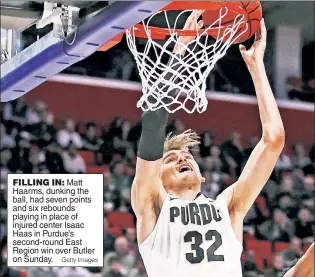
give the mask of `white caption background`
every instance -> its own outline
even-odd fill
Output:
[[[47,266],[51,267],[68,266],[103,267],[103,174],[8,174],[8,266],[24,267],[33,266]],[[40,181],[43,185],[37,185]]]

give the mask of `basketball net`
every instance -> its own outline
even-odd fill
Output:
[[[221,27],[228,12],[228,8],[224,7],[220,9],[220,15],[218,19],[201,31],[197,30],[197,35],[195,39],[187,45],[181,44],[177,41],[179,37],[176,31],[179,19],[183,14],[193,12],[189,10],[182,11],[176,18],[174,26],[170,28],[170,23],[167,15],[167,11],[160,11],[151,16],[146,23],[142,21],[147,38],[146,45],[140,49],[136,42],[136,36],[137,27],[133,27],[126,31],[127,42],[130,49],[135,58],[141,79],[143,95],[136,105],[144,111],[165,108],[169,113],[173,113],[180,109],[184,110],[188,113],[192,113],[196,111],[200,113],[205,111],[208,103],[206,95],[206,80],[210,72],[218,60],[224,56],[229,46],[238,40],[247,30],[248,26],[241,28],[241,25],[245,23],[245,19],[244,15],[240,15],[236,16],[233,22],[223,28]],[[155,16],[162,13],[164,14],[165,19],[169,33],[163,44],[158,40],[154,40],[151,35],[150,22]],[[185,56],[177,55],[172,52],[173,48],[176,43],[180,45],[180,50],[186,50]],[[215,40],[207,33],[212,29],[215,29],[217,33]]]

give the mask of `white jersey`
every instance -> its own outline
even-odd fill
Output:
[[[144,262],[149,277],[171,277],[175,276],[186,277],[242,277],[242,271],[240,258],[243,249],[242,245],[237,239],[231,224],[226,201],[221,194],[215,201],[199,193],[193,202],[180,199],[168,194],[164,202],[158,219],[155,228],[148,238],[140,245],[139,250]]]

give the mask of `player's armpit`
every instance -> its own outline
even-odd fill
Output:
[[[131,193],[131,202],[133,210],[137,218],[137,234],[138,244],[141,245],[150,235],[154,229],[162,206],[167,194],[163,186],[159,177],[162,162],[162,158],[156,161],[147,161],[137,157],[136,175],[132,186]]]
[[[283,148],[284,142],[281,137],[278,141],[268,143],[262,138],[254,149],[247,162],[238,180],[229,188],[223,192],[229,207],[229,210],[233,209],[233,211],[238,213],[244,217],[260,193],[262,189],[268,180]]]
[[[160,178],[160,172],[162,164],[162,159],[155,161],[147,161],[142,159],[138,157],[137,159],[136,174],[133,183],[131,191],[131,201],[132,207],[137,217],[142,215],[145,213],[149,213],[153,212],[157,208],[161,208],[167,193],[162,185]]]

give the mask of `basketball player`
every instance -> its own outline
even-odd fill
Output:
[[[279,277],[314,277],[314,242],[313,242],[306,252],[300,259],[301,260],[295,260],[291,267],[290,267],[283,272],[281,273]]]
[[[168,115],[164,109],[153,111],[144,112],[142,116],[142,132],[138,148],[136,173],[132,188],[131,196],[132,206],[137,218],[137,237],[140,251],[149,277],[186,277],[190,276],[201,277],[242,277],[242,272],[240,259],[242,251],[243,219],[266,183],[284,146],[284,129],[278,108],[267,78],[264,66],[263,59],[266,42],[266,28],[262,19],[254,44],[248,51],[244,46],[240,46],[241,53],[251,75],[256,91],[260,116],[262,125],[262,135],[261,139],[253,151],[239,179],[214,200],[207,197],[200,192],[202,183],[205,179],[201,175],[200,170],[189,149],[198,143],[198,137],[194,132],[188,131],[176,136],[165,138],[165,133]],[[187,21],[185,29],[201,28],[202,22],[195,23],[194,18],[200,16],[203,11],[194,11]],[[178,55],[184,55],[181,44],[186,45],[195,38],[180,37],[179,42],[174,49],[174,53]]]

